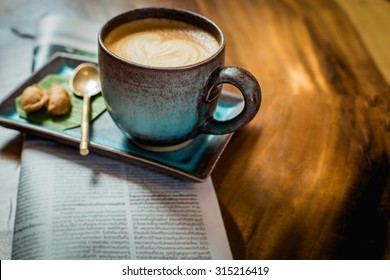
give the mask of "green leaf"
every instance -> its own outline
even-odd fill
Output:
[[[77,97],[73,94],[71,94],[71,109],[68,114],[61,116],[53,116],[48,113],[46,107],[34,112],[25,112],[22,107],[21,95],[15,99],[16,110],[20,117],[22,117],[46,127],[60,131],[80,126],[82,115],[82,98]],[[71,92],[68,86],[69,77],[53,74],[49,74],[42,79],[38,84],[48,91],[52,83],[60,84],[66,88],[70,94]],[[99,94],[91,98],[91,111],[90,120],[91,122],[104,112],[106,108],[103,97]]]

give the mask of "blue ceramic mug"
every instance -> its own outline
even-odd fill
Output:
[[[115,123],[128,137],[131,141],[144,148],[156,151],[166,151],[173,150],[183,147],[199,134],[227,134],[238,130],[250,122],[256,116],[261,104],[261,92],[260,87],[254,76],[244,69],[234,66],[224,67],[225,47],[225,40],[222,31],[215,23],[200,15],[187,11],[168,8],[143,8],[128,11],[111,19],[101,28],[98,39],[99,45],[98,55],[102,93],[109,113]],[[208,32],[217,42],[217,47],[209,57],[188,65],[163,66],[159,65],[147,65],[139,61],[131,61],[107,46],[107,37],[117,28],[133,22],[141,23],[147,19],[184,22]],[[232,119],[225,121],[218,121],[213,116],[221,90],[221,85],[225,83],[232,84],[240,90],[244,98],[245,105],[241,113]],[[127,46],[131,50],[132,46]]]

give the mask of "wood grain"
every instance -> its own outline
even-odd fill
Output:
[[[214,181],[220,201],[239,229],[245,248],[234,248],[246,258],[255,259],[386,258],[386,246],[388,246],[389,201],[389,87],[356,29],[343,9],[332,1],[302,1],[199,1],[202,11],[216,10],[215,14],[208,15],[223,27],[227,37],[228,51],[227,64],[238,64],[250,70],[260,81],[264,94],[264,102],[259,116],[245,129],[235,135],[213,174]]]
[[[345,12],[350,19],[368,50],[372,58],[380,70],[388,84],[390,84],[390,53],[389,49],[390,43],[390,31],[386,29],[390,27],[389,17],[390,9],[390,1],[382,0],[366,0],[362,1],[350,0],[335,0]]]

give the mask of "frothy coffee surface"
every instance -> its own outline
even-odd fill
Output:
[[[105,39],[104,43],[109,50],[120,57],[139,64],[158,67],[174,67],[191,65],[206,59],[215,53],[219,50],[220,45],[216,38],[206,31],[198,27],[180,21],[161,19],[145,19],[124,24],[111,31]]]

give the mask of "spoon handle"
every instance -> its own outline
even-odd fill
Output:
[[[89,143],[89,125],[90,105],[90,96],[86,93],[83,98],[82,114],[81,129],[80,155],[88,155],[89,153],[89,147],[88,149]]]

